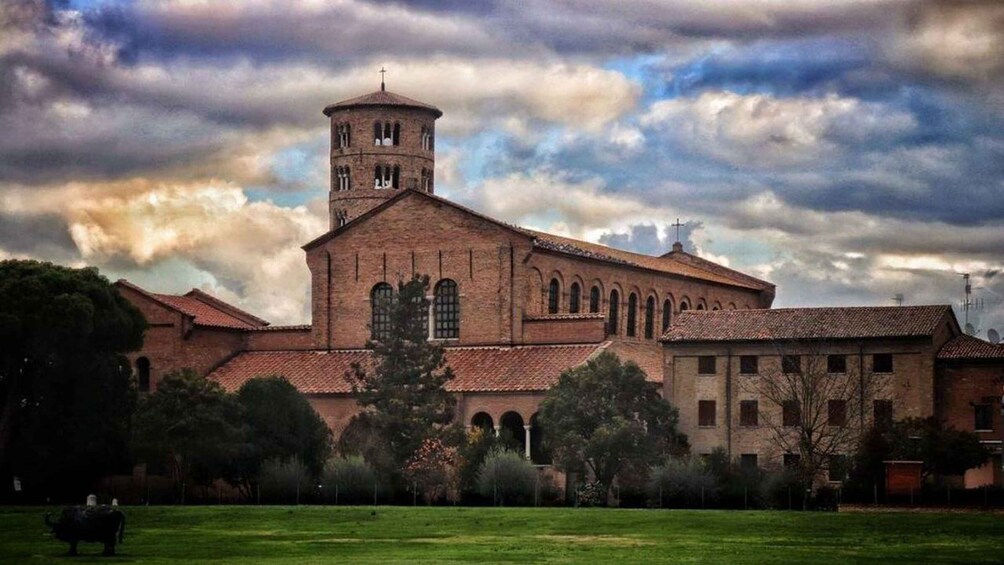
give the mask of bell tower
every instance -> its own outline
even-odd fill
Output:
[[[330,120],[331,131],[329,212],[330,229],[336,229],[405,189],[414,189],[434,193],[434,168],[435,122],[443,114],[438,108],[388,91],[383,80],[379,91],[329,105],[322,111]]]

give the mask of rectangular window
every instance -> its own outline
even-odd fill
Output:
[[[714,427],[716,424],[716,401],[712,400],[700,400],[698,408],[698,423],[700,427]]]
[[[698,373],[704,375],[712,375],[716,373],[716,357],[712,356],[700,356],[698,359]]]
[[[844,455],[833,455],[829,457],[828,466],[828,480],[834,482],[841,482],[845,480],[847,475],[847,457]]]
[[[782,403],[782,416],[783,426],[788,427],[796,427],[800,425],[801,416],[798,402],[793,400]]]
[[[785,453],[783,456],[783,464],[784,468],[789,469],[798,468],[800,464],[800,454],[794,453]]]
[[[974,424],[974,429],[977,431],[993,431],[993,407],[989,404],[980,404],[978,405],[974,405],[974,415],[975,419]]]
[[[846,374],[847,360],[846,355],[827,355],[827,372],[831,374]]]
[[[873,400],[873,414],[874,426],[882,428],[887,428],[891,426],[893,422],[893,402],[890,400]]]
[[[801,358],[797,355],[782,355],[782,372],[785,374],[801,374]]]
[[[740,426],[753,427],[758,426],[758,400],[744,400],[740,402]]]
[[[893,373],[893,358],[892,354],[884,353],[882,354],[874,354],[872,360],[873,373]]]
[[[845,426],[847,422],[846,405],[846,400],[828,400],[828,425],[833,426]]]
[[[740,454],[740,466],[743,471],[749,472],[756,471],[758,467],[758,454]]]
[[[740,356],[740,374],[747,375],[753,375],[758,374],[758,356]]]

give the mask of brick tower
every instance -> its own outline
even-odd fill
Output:
[[[329,215],[331,230],[366,212],[403,189],[410,188],[433,192],[435,121],[443,114],[438,108],[387,91],[382,80],[380,90],[366,95],[328,105],[322,112],[330,118],[331,126]]]

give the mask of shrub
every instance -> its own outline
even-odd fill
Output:
[[[713,473],[699,460],[689,457],[676,459],[670,458],[660,465],[652,469],[649,482],[650,499],[655,505],[672,507],[693,508],[709,505],[718,498],[719,491],[718,482]]]
[[[578,507],[589,507],[602,506],[607,497],[605,491],[606,487],[597,481],[592,481],[583,483],[577,486],[575,505]]]
[[[499,449],[493,449],[482,463],[477,476],[477,487],[480,494],[487,499],[491,499],[497,504],[503,505],[510,504],[525,504],[533,501],[538,479],[538,473],[531,463],[516,452]]]
[[[778,472],[772,472],[765,474],[760,486],[760,497],[765,507],[780,510],[802,510],[805,496],[805,484],[802,480],[798,471],[793,469],[785,469]]]
[[[374,490],[378,482],[376,472],[361,456],[353,455],[345,457],[340,456],[329,459],[325,466],[322,478],[322,483],[326,500],[338,504],[359,504],[372,502]]]
[[[458,476],[456,470],[457,448],[447,448],[440,439],[426,439],[419,448],[408,460],[403,471],[403,477],[410,483],[409,487],[416,490],[422,497],[425,503],[429,504],[444,497],[450,501],[456,501],[458,497]]]
[[[299,503],[301,498],[310,492],[311,481],[307,468],[296,457],[286,462],[275,459],[268,460],[262,464],[260,490],[262,499],[269,502],[278,503]]]

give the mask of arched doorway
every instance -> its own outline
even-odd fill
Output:
[[[478,412],[471,418],[471,428],[479,428],[485,431],[485,432],[494,434],[494,423],[492,417],[485,412]]]
[[[507,440],[511,438],[514,444],[518,444],[520,449],[520,453],[525,453],[526,447],[526,431],[524,427],[524,421],[521,415],[513,410],[502,415],[500,419],[501,433],[505,435]]]

